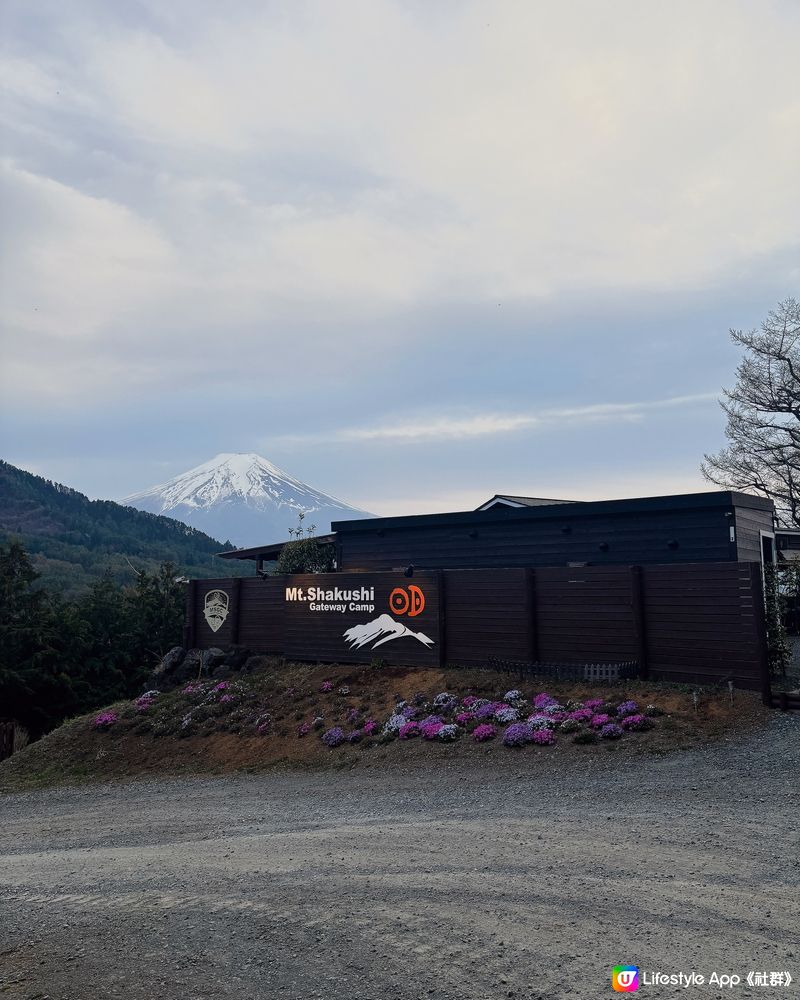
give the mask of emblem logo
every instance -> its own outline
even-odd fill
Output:
[[[389,607],[392,612],[399,615],[406,614],[410,617],[414,617],[422,613],[425,607],[425,597],[419,586],[410,585],[406,588],[398,587],[392,590],[389,599]]]
[[[213,590],[206,593],[204,601],[204,609],[203,613],[207,623],[211,629],[215,633],[220,629],[227,617],[229,612],[229,597],[224,591],[218,590]]]

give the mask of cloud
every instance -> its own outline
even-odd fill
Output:
[[[311,432],[303,435],[287,435],[271,442],[285,446],[292,443],[369,442],[391,441],[408,444],[435,443],[510,434],[521,430],[534,431],[549,427],[577,426],[604,421],[640,421],[650,412],[677,407],[690,407],[718,400],[718,393],[708,392],[656,400],[625,403],[606,403],[581,406],[549,408],[525,413],[488,413],[426,419],[404,419],[375,426],[352,427]]]
[[[738,280],[742,272],[767,259],[789,280],[800,228],[794,208],[800,148],[800,105],[796,54],[797,18],[788,6],[679,0],[665,9],[624,0],[610,7],[587,0],[562,6],[521,2],[448,5],[445,10],[391,0],[237,6],[222,17],[214,5],[142,5],[135,23],[128,8],[90,3],[51,11],[52,24],[30,26],[25,5],[13,6],[5,65],[11,250],[4,259],[5,320],[12,329],[69,338],[84,359],[99,334],[107,339],[103,358],[111,372],[132,359],[142,338],[158,338],[164,350],[152,378],[184,370],[187,343],[203,345],[220,336],[243,356],[286,356],[285,329],[300,329],[312,350],[326,355],[335,323],[338,352],[359,352],[366,319],[375,345],[396,343],[398,311],[428,306],[552,301],[594,291],[691,291]],[[191,351],[197,377],[214,374],[214,352]]]

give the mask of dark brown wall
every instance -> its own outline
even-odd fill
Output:
[[[675,565],[485,570],[454,570],[436,574],[416,573],[411,581],[400,574],[362,573],[241,580],[196,581],[187,612],[187,627],[194,630],[193,644],[202,648],[239,642],[257,650],[301,660],[332,662],[369,662],[376,658],[403,665],[485,665],[490,657],[527,662],[599,663],[637,661],[652,679],[711,684],[731,678],[737,687],[764,690],[767,665],[760,566],[755,563],[725,562]],[[375,648],[350,649],[343,636],[345,629],[388,612],[391,589],[419,585],[427,598],[424,612],[415,618],[394,614],[394,618],[435,640],[431,648],[406,635]],[[285,587],[376,587],[375,612],[311,612],[308,608],[285,600]],[[212,589],[223,589],[230,594],[230,613],[222,629],[213,634],[202,614],[205,593]]]
[[[737,559],[736,545],[729,542],[729,522],[721,508],[706,510],[675,510],[573,517],[567,515],[526,520],[513,511],[504,519],[449,524],[435,523],[381,528],[362,521],[358,530],[340,524],[337,530],[342,571],[398,569],[410,565],[427,569],[533,567],[563,566],[572,561],[604,566],[655,563],[717,562]]]

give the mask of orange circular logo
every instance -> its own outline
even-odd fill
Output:
[[[391,593],[389,599],[389,607],[392,612],[399,615],[406,614],[410,617],[415,617],[423,612],[425,605],[425,595],[417,585],[410,585],[406,588],[397,587]]]

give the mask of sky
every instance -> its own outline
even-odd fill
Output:
[[[471,508],[498,491],[576,500],[709,490],[698,469],[702,456],[725,443],[720,388],[732,384],[739,353],[727,331],[752,327],[800,285],[800,3],[774,0],[519,0],[339,0],[217,3],[204,0],[4,0],[0,7],[1,235],[0,456],[13,463],[97,497],[116,499],[165,480],[222,452],[258,452],[315,487],[383,515]]]

